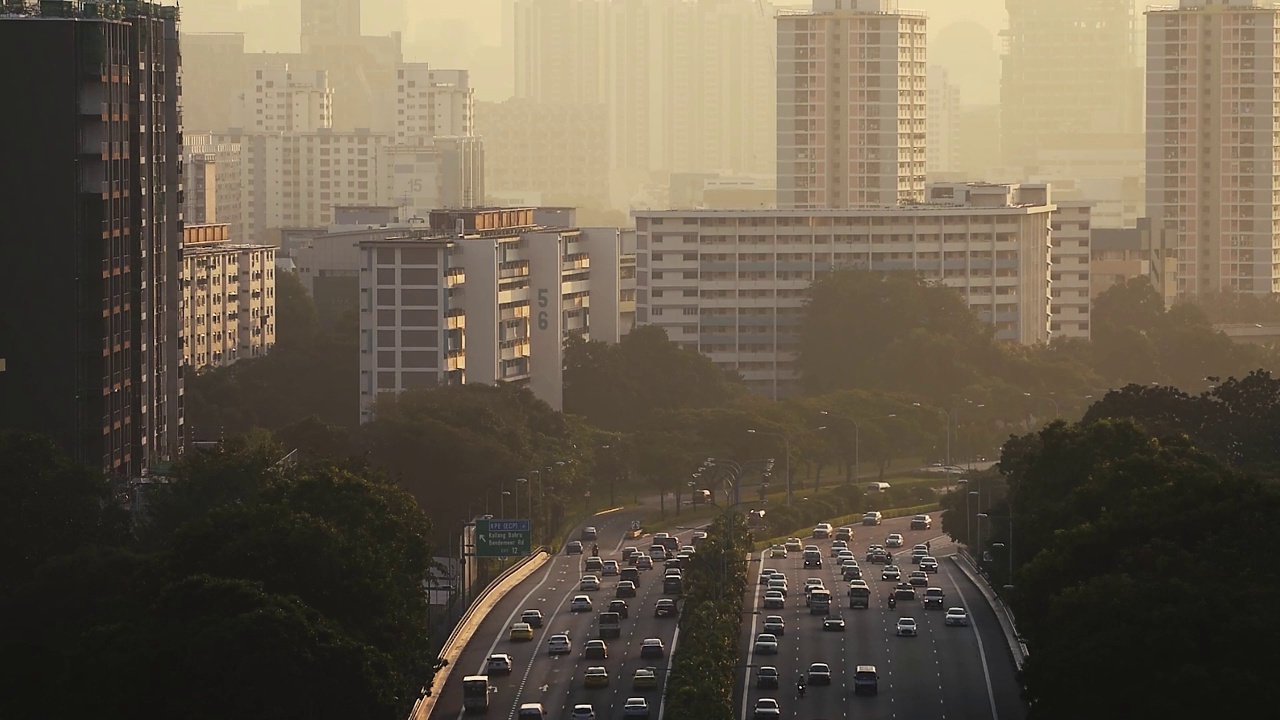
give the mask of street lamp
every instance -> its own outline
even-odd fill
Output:
[[[502,490],[500,494],[500,516],[504,519],[506,518],[505,509],[505,497],[513,494],[509,491]]]
[[[853,479],[856,484],[860,468],[860,421],[850,418],[835,416],[830,417],[851,423],[855,429],[855,453]],[[891,414],[869,418],[863,418],[862,421],[870,421],[884,419],[896,418],[896,412]],[[830,416],[829,412],[824,410],[819,413],[824,416]],[[817,428],[820,430],[826,430],[825,426]]]
[[[519,502],[518,498],[519,492],[519,488],[521,484],[526,484],[530,481],[526,478],[516,478],[515,481],[517,483],[516,490],[516,513],[519,514]],[[530,522],[532,522],[532,493],[531,489],[528,493],[529,517]]]
[[[1008,517],[993,517],[986,513],[978,513],[977,517],[991,519],[1002,519],[1008,521],[1009,533],[1009,537],[1007,546],[1008,562],[1008,572],[1007,581],[1012,582],[1013,564],[1013,541],[1014,531],[1012,510]],[[1005,543],[993,542],[991,547],[1005,547]]]
[[[1055,413],[1055,417],[1062,417],[1060,407],[1056,399],[1050,396],[1036,396],[1029,392],[1023,392],[1024,397],[1033,398],[1046,400],[1052,404]]]
[[[749,429],[746,431],[750,434],[770,435],[781,438],[784,442],[786,456],[784,470],[786,478],[787,505],[791,507],[792,501],[792,479],[790,471],[790,442],[788,437],[782,433],[764,432],[760,432],[754,429]]]

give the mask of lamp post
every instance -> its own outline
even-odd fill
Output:
[[[792,479],[790,471],[790,441],[788,437],[782,433],[762,432],[750,428],[747,432],[750,434],[754,434],[774,436],[780,438],[784,441],[785,453],[786,453],[784,471],[786,479],[787,506],[792,506]]]
[[[502,490],[500,493],[500,515],[504,520],[506,516],[505,511],[505,497],[513,494],[509,491]]]
[[[959,431],[959,410],[961,409],[959,406],[952,409],[949,414],[950,422],[955,426],[955,434],[958,441]],[[963,401],[970,405],[975,409],[985,408],[985,404],[976,404],[970,400]],[[972,470],[972,456],[970,455],[968,459],[969,469]],[[947,463],[950,467],[950,462]]]
[[[1014,535],[1013,515],[1011,507],[1010,512],[1008,516],[1002,517],[997,516],[993,517],[987,513],[978,513],[978,518],[995,519],[1002,519],[1008,521],[1009,535],[1007,548],[1008,562],[1008,572],[1007,579],[1008,583],[1012,583],[1013,561]],[[1004,546],[1004,543],[992,543],[992,547],[999,547]]]
[[[530,481],[526,478],[520,477],[522,478],[516,478],[515,482],[517,483],[516,490],[516,511],[519,515],[519,488],[521,484],[526,484]],[[532,491],[531,489],[527,492],[528,498],[529,513],[528,518],[532,523]]]
[[[856,484],[859,477],[860,465],[860,422],[884,419],[896,418],[896,413],[892,413],[887,415],[861,419],[861,421],[850,418],[837,416],[831,416],[829,411],[820,411],[820,415],[832,417],[836,419],[851,423],[855,430],[855,453],[853,479]],[[826,430],[825,426],[817,428],[820,430]]]
[[[965,491],[966,515],[966,546],[972,549],[971,522],[971,515],[969,503],[969,497],[977,492],[968,490],[969,480],[966,478],[962,478],[957,481],[957,484],[962,486]]]

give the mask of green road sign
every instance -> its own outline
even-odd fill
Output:
[[[516,557],[529,555],[531,551],[531,521],[525,520],[477,519],[475,533],[476,543],[475,554],[479,557]]]

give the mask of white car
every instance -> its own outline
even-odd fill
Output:
[[[596,720],[596,715],[593,706],[589,704],[578,704],[573,708],[570,720]]]
[[[777,700],[773,698],[761,698],[757,700],[751,720],[774,720],[782,717],[780,706]]]
[[[550,637],[548,641],[548,655],[554,655],[569,654],[572,648],[572,644],[568,635],[562,634],[558,634]]]
[[[888,547],[895,547],[893,548],[903,547],[904,543],[904,536],[898,533],[894,533],[887,536],[885,545]]]
[[[584,575],[580,581],[580,590],[585,591],[598,591],[600,588],[600,581],[598,577],[594,575]]]
[[[765,618],[763,625],[763,632],[781,636],[785,635],[785,622],[783,617],[779,615],[770,615]]]
[[[856,555],[850,550],[845,549],[840,551],[837,555],[837,561],[841,564],[848,560],[852,560],[856,562]]]
[[[513,667],[512,657],[508,654],[495,654],[490,656],[487,661],[487,673],[495,675],[502,674],[511,674]]]
[[[906,617],[898,619],[896,627],[896,636],[909,636],[913,637],[917,636],[917,627],[916,622],[913,618]]]
[[[806,579],[804,585],[806,593],[815,588],[824,588],[824,583],[821,578],[811,577]]]
[[[812,537],[816,539],[824,539],[830,537],[833,531],[832,524],[823,522],[825,523],[818,523],[815,527],[812,533]]]
[[[645,698],[641,697],[631,697],[626,700],[623,709],[623,717],[628,718],[650,718],[649,706]]]
[[[785,597],[788,593],[788,585],[786,580],[775,577],[776,578],[771,579],[768,585],[768,590],[780,592]]]
[[[755,653],[763,655],[774,655],[778,654],[778,639],[774,634],[762,633],[757,636],[755,643]]]
[[[781,609],[785,607],[785,597],[780,590],[770,590],[765,593],[763,600],[763,609]]]
[[[837,557],[841,551],[848,549],[847,542],[842,540],[836,540],[832,542],[830,550],[830,557]]]
[[[892,565],[883,567],[882,572],[882,581],[888,581],[897,582],[901,580],[901,573],[900,569]]]
[[[572,598],[570,605],[571,612],[591,612],[593,608],[592,602],[590,597],[586,595],[577,595]]]
[[[935,557],[927,556],[921,558],[919,565],[921,570],[928,572],[935,573],[939,572],[939,564]]]
[[[947,610],[944,620],[945,626],[969,626],[969,618],[965,609],[961,607],[952,607]]]

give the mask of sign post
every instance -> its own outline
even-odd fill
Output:
[[[526,519],[515,520],[477,519],[475,531],[475,556],[491,558],[522,557],[531,554],[531,521]]]

